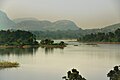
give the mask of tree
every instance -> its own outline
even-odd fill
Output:
[[[68,71],[67,74],[67,76],[62,77],[63,79],[68,80],[87,80],[79,74],[79,70],[78,72],[77,70],[73,68],[72,71]]]
[[[110,77],[110,80],[120,80],[120,69],[119,68],[120,66],[116,66],[115,65],[114,70],[110,70],[110,71],[107,75],[107,77]]]
[[[41,39],[40,44],[45,45],[50,45],[54,44],[54,41],[49,39],[44,39],[46,40],[42,40]]]
[[[62,41],[58,44],[60,45],[64,45],[66,44]]]

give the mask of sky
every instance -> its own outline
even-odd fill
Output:
[[[48,20],[53,22],[59,20],[69,20],[73,21],[81,28],[86,29],[97,28],[106,27],[104,26],[113,24],[117,23],[120,23],[120,0],[0,0],[0,10],[1,10],[7,13],[7,14],[11,19],[22,18],[36,18],[40,20]]]

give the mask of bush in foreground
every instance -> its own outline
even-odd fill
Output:
[[[107,77],[111,78],[109,79],[112,80],[120,80],[120,68],[119,70],[120,66],[115,66],[113,70],[109,70],[111,71],[107,74]]]
[[[72,71],[68,71],[67,74],[67,76],[62,77],[62,79],[69,80],[87,80],[78,73],[80,72],[75,69],[72,69]]]

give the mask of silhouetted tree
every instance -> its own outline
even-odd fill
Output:
[[[87,80],[78,73],[80,72],[75,69],[72,69],[72,71],[68,71],[67,74],[67,78],[66,76],[62,77],[63,79],[68,80]]]
[[[112,69],[107,75],[107,77],[110,77],[110,80],[120,80],[120,71],[119,66],[115,66],[113,71]]]

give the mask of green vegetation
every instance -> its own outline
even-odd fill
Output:
[[[44,39],[46,40],[41,40],[40,45],[42,47],[46,47],[57,48],[61,48],[66,47],[66,44],[62,41],[59,43],[54,43],[54,41],[50,39]]]
[[[68,80],[87,80],[78,73],[80,72],[75,69],[72,69],[72,72],[70,71],[67,72],[67,76],[62,77],[63,79]]]
[[[38,45],[38,42],[36,40],[36,36],[32,34],[32,33],[28,31],[24,31],[20,30],[14,31],[6,30],[8,31],[1,30],[0,33],[0,46],[4,46],[2,47],[7,46],[17,46],[21,47],[19,46],[32,45]]]
[[[35,34],[37,39],[42,39],[46,38],[51,39],[75,39],[79,37],[83,34],[84,31],[80,30],[68,30],[64,31],[58,30],[56,31],[30,31],[34,34]]]
[[[78,39],[78,41],[85,42],[120,42],[120,29],[118,29],[113,33],[114,32],[105,33],[101,33],[101,32],[93,34],[93,33],[86,35],[81,38]]]
[[[120,68],[119,70],[120,66],[115,66],[113,71],[112,69],[107,75],[107,77],[111,78],[109,79],[112,80],[120,80]]]
[[[1,62],[0,60],[0,68],[7,68],[18,67],[19,65],[19,63],[15,62],[9,62],[5,61]]]

